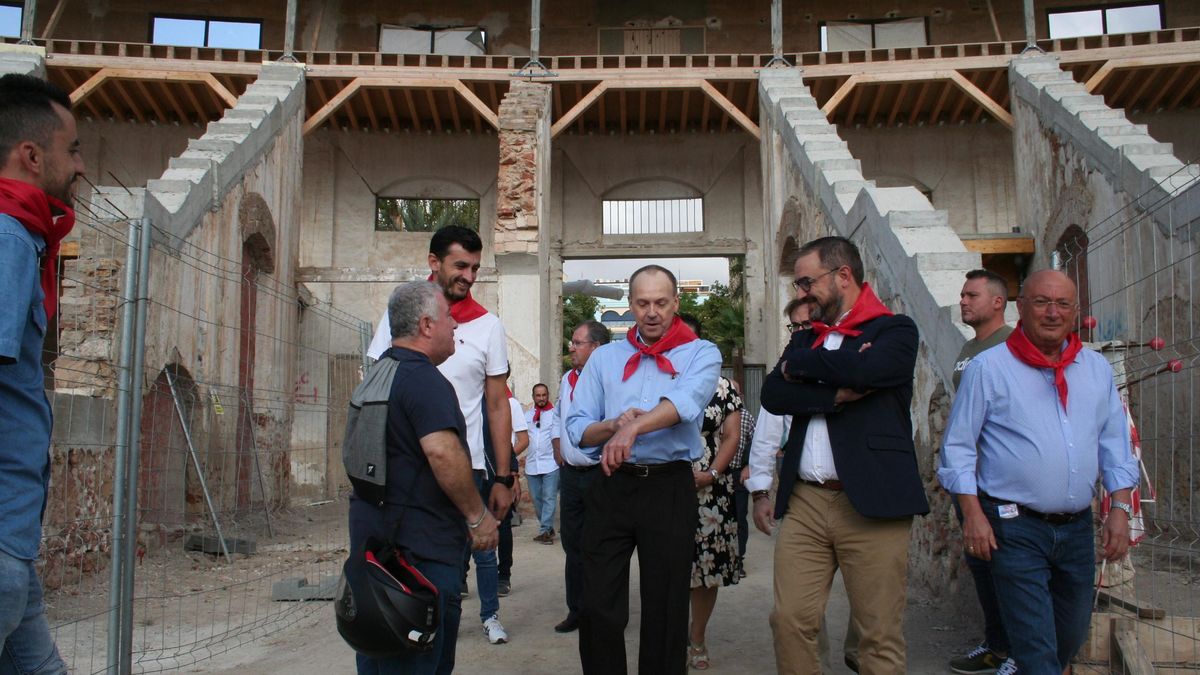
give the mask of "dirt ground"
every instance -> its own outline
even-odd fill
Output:
[[[566,615],[563,597],[563,552],[560,545],[548,546],[531,541],[537,527],[532,520],[515,529],[513,592],[501,601],[501,618],[511,636],[508,645],[488,645],[478,621],[479,602],[475,594],[464,600],[464,614],[458,642],[456,672],[465,674],[522,675],[578,673],[578,633],[559,635],[551,628]],[[772,540],[756,531],[751,535],[746,565],[748,575],[740,584],[722,590],[710,625],[708,641],[713,673],[775,673],[768,613],[771,606]],[[331,605],[324,603],[286,629],[183,669],[188,673],[277,673],[325,675],[354,672],[353,654],[336,633]],[[946,673],[945,660],[971,645],[977,630],[911,592],[905,622],[910,673]],[[835,583],[828,612],[835,655],[840,655],[842,630],[849,610],[839,578]],[[636,574],[632,583],[630,624],[626,634],[630,672],[636,672],[639,611]],[[828,673],[850,674],[838,658]]]

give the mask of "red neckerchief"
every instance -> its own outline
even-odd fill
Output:
[[[813,350],[819,348],[830,333],[838,333],[850,337],[858,337],[862,332],[854,327],[880,317],[889,316],[893,314],[876,296],[868,283],[864,283],[861,288],[859,296],[854,305],[842,320],[831,326],[819,321],[812,321],[811,329],[816,337],[812,345]]]
[[[26,230],[41,237],[45,241],[46,249],[41,259],[41,286],[44,292],[44,307],[48,320],[56,316],[58,299],[57,282],[57,266],[60,243],[71,231],[75,222],[75,212],[61,201],[48,195],[42,190],[31,184],[11,179],[0,178],[0,213],[7,214],[20,222]],[[61,216],[53,217],[53,211],[61,211]]]
[[[463,299],[450,302],[450,314],[459,325],[469,322],[486,314],[488,310],[474,300],[469,291]],[[436,283],[436,275],[432,272],[426,280]]]
[[[677,315],[673,320],[672,325],[660,339],[652,345],[647,345],[638,340],[636,334],[636,328],[626,333],[627,340],[638,351],[629,358],[625,366],[622,381],[628,380],[636,371],[643,355],[653,357],[659,370],[674,375],[678,374],[670,360],[662,353],[697,339],[695,334]]]
[[[574,395],[574,391],[580,375],[579,371],[572,369],[568,374],[568,381],[570,388],[569,399],[573,402]]]
[[[534,411],[533,420],[535,424],[540,422],[541,413],[545,410],[550,410],[554,408],[553,404],[548,401],[544,408],[540,408],[535,405]]]
[[[1067,339],[1067,346],[1063,349],[1057,362],[1050,362],[1031,342],[1023,330],[1022,322],[1018,321],[1017,325],[1007,339],[1006,344],[1011,353],[1020,361],[1033,368],[1054,370],[1054,380],[1064,412],[1067,407],[1068,387],[1065,375],[1065,370],[1075,359],[1082,348],[1081,341],[1076,333],[1070,333]]]

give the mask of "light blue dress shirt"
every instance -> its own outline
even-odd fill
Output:
[[[999,500],[1009,501],[1046,513],[1075,513],[1089,507],[1098,475],[1109,492],[1136,486],[1139,477],[1137,461],[1131,453],[1129,424],[1108,363],[1099,353],[1084,348],[1064,371],[1068,385],[1068,404],[1065,413],[1054,385],[1053,370],[1029,367],[1015,357],[1004,343],[980,353],[966,368],[952,408],[944,438],[938,477],[942,486],[953,494],[977,494],[980,490]]]
[[[629,462],[643,464],[656,464],[679,460],[696,461],[702,457],[704,446],[700,433],[703,411],[715,392],[721,364],[721,356],[716,346],[708,341],[694,340],[664,353],[678,373],[676,377],[659,370],[652,357],[642,356],[636,372],[627,380],[622,381],[625,363],[637,352],[627,340],[623,339],[602,346],[595,350],[585,365],[575,389],[575,397],[566,422],[567,433],[573,446],[579,447],[584,431],[593,423],[617,417],[629,408],[652,409],[663,399],[671,400],[681,420],[671,427],[639,435],[634,444]],[[598,458],[603,448],[599,447],[580,448],[589,457]]]

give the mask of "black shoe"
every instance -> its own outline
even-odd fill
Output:
[[[574,614],[568,614],[568,616],[554,627],[555,632],[560,633],[568,633],[577,630],[579,626],[579,622],[577,618]]]
[[[510,595],[511,591],[511,581],[498,581],[498,597],[506,597]]]
[[[855,673],[859,673],[859,665],[856,659],[848,655],[844,655],[844,663],[849,669]]]

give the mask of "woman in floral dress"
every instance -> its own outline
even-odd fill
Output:
[[[691,603],[692,619],[690,631],[689,662],[692,668],[703,670],[710,666],[705,640],[706,627],[713,611],[720,587],[738,583],[738,554],[733,475],[726,470],[736,450],[740,431],[740,418],[744,403],[729,379],[720,376],[716,391],[705,409],[701,432],[705,443],[702,459],[692,464],[699,505],[699,522],[695,538],[696,542],[691,584]]]

